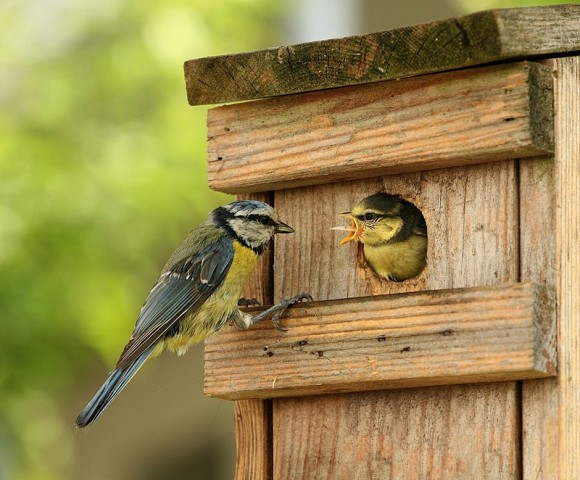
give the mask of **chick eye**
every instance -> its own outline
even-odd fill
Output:
[[[265,225],[269,225],[272,223],[272,219],[269,217],[261,217],[258,219],[261,224]]]
[[[377,216],[375,213],[371,212],[368,212],[364,214],[364,220],[369,221],[373,220],[377,218]]]

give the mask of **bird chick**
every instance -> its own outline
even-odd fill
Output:
[[[255,267],[258,259],[274,235],[295,232],[290,226],[280,221],[272,207],[262,202],[254,201],[237,201],[213,210],[205,221],[193,230],[170,257],[143,305],[132,334],[115,367],[101,387],[76,420],[77,427],[85,427],[96,420],[136,373],[148,357],[157,355],[166,349],[181,355],[192,345],[201,341],[227,324],[232,323],[241,328],[246,328],[263,319],[270,317],[279,330],[279,317],[287,307],[304,299],[311,300],[310,296],[303,293],[282,301],[253,317],[238,308],[241,291]]]
[[[343,245],[351,241],[357,241],[363,244],[364,257],[378,276],[393,281],[403,281],[419,275],[426,265],[427,239],[427,229],[424,217],[418,208],[410,202],[396,196],[385,193],[378,193],[364,199],[349,212],[340,214],[351,221],[351,227],[335,227],[336,230],[345,230],[350,233],[339,243]]]

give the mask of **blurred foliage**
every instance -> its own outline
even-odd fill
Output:
[[[59,416],[59,398],[88,367],[92,351],[112,365],[132,328],[139,308],[167,256],[186,234],[210,209],[230,198],[208,191],[205,152],[205,109],[187,106],[181,65],[185,59],[275,45],[277,8],[272,0],[222,0],[216,3],[200,0],[4,0],[0,5],[0,305],[0,475],[13,479],[62,479],[71,461],[72,418],[65,424]]]

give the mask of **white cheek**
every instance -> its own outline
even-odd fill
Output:
[[[261,225],[257,225],[255,229],[253,230],[252,235],[251,242],[257,245],[262,245],[268,242],[273,235],[273,231],[271,228]]]
[[[254,247],[258,247],[268,243],[274,232],[272,227],[262,225],[262,224],[255,222],[248,223],[240,219],[233,219],[230,223],[235,232],[249,244]]]

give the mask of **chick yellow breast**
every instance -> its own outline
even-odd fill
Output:
[[[233,244],[235,253],[232,263],[224,280],[215,292],[195,311],[187,315],[181,320],[181,328],[176,335],[166,338],[156,349],[154,354],[159,354],[164,349],[175,352],[179,355],[184,354],[191,345],[201,342],[209,335],[220,329],[229,320],[231,316],[238,308],[238,302],[243,288],[249,278],[257,263],[258,255],[234,239]]]
[[[404,241],[386,244],[379,246],[364,245],[364,254],[366,259],[377,274],[382,277],[397,280],[405,280],[411,278],[420,274],[424,267],[425,263],[427,244],[427,237],[418,235],[411,235]]]

